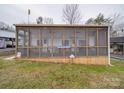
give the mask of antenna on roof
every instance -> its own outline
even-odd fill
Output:
[[[28,23],[29,25],[29,21],[30,9],[28,9]]]

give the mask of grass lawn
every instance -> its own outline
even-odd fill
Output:
[[[110,67],[110,66],[89,65],[73,64],[58,64],[48,63],[25,61],[10,61],[0,60],[0,88],[124,88],[124,62],[122,62],[118,60],[113,60],[112,58],[111,63],[115,66]]]

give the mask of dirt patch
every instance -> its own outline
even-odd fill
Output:
[[[114,74],[114,73],[110,75],[111,74],[105,74],[107,73],[101,74],[94,74],[96,73],[92,74],[94,73],[90,74],[89,83],[89,87],[92,88],[120,88],[122,80],[124,79],[119,76],[121,75]]]

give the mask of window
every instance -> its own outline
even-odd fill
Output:
[[[69,46],[69,40],[64,40],[62,45],[65,46]]]

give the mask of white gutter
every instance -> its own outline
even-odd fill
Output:
[[[113,66],[110,61],[110,26],[108,26],[108,65]]]

